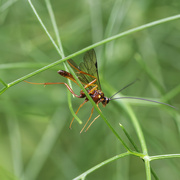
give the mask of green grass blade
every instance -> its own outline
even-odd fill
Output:
[[[62,53],[54,41],[47,29],[43,23],[36,10],[34,6],[31,1],[32,0],[28,0],[29,3],[31,7],[39,22],[45,31],[47,35],[51,41],[57,51],[62,58],[63,56],[63,54]]]
[[[87,175],[104,166],[105,165],[106,165],[114,161],[126,156],[130,155],[130,153],[128,152],[124,153],[123,153],[119,155],[117,155],[111,158],[100,163],[92,168],[91,168],[82,174],[72,180],[85,179]]]

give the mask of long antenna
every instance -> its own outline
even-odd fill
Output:
[[[140,79],[136,79],[136,80],[130,83],[121,89],[109,98],[110,99],[123,90],[132,85],[137,81]]]
[[[141,98],[135,97],[117,97],[119,98],[108,99],[110,100],[123,99],[135,99],[147,101],[156,103],[166,105],[175,109],[177,109],[177,108],[169,104],[157,101],[148,99]]]

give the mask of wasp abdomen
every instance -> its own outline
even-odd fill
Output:
[[[68,72],[63,70],[59,70],[58,73],[59,74],[64,77],[69,78],[73,78],[73,76]]]

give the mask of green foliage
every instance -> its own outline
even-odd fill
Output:
[[[0,179],[7,180],[24,179],[22,180],[49,179],[109,179],[178,179],[180,175],[179,169],[180,159],[180,145],[179,141],[180,127],[180,120],[179,111],[162,105],[136,100],[119,100],[110,102],[105,109],[101,108],[101,112],[80,83],[76,75],[66,61],[71,58],[80,63],[83,53],[90,49],[95,48],[98,56],[99,72],[103,92],[109,97],[134,79],[140,78],[140,82],[123,91],[123,94],[149,98],[159,98],[158,101],[170,103],[178,108],[180,98],[179,73],[180,67],[179,60],[180,56],[179,37],[180,29],[179,22],[180,16],[179,12],[180,4],[175,0],[170,3],[152,0],[146,1],[102,1],[98,0],[86,1],[55,1],[45,0],[45,2],[8,0],[0,2],[0,22],[1,26],[0,33],[0,50],[1,54],[0,61],[0,134]],[[65,69],[72,73],[81,88],[90,99],[91,103],[87,103],[76,116],[74,112],[83,100],[71,98],[70,92],[62,85],[46,86],[46,87],[27,84],[24,80],[35,82],[64,82],[66,81],[55,72],[60,69]],[[97,110],[92,117],[96,117],[97,113],[101,116],[86,133],[79,134],[81,123],[85,123],[90,114],[90,110],[92,106]],[[72,130],[67,129],[72,118],[72,113],[78,121],[73,123]],[[68,82],[78,95],[80,89]]]
[[[0,167],[0,179],[5,180],[17,180],[17,178],[10,172],[9,172],[2,167]]]

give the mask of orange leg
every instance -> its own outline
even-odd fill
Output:
[[[72,94],[76,97],[80,98],[80,96],[74,93],[74,92],[69,86],[69,85],[63,82],[59,82],[51,83],[50,82],[44,83],[34,83],[26,81],[23,81],[30,84],[42,85],[42,84],[46,86],[47,85],[60,84],[64,84]]]
[[[86,133],[87,131],[93,123],[94,123],[96,119],[98,119],[100,115],[99,115],[95,118],[94,119],[89,125],[85,131]]]
[[[82,133],[82,132],[88,123],[92,116],[94,110],[94,106],[91,111],[90,117],[89,118],[84,126],[81,130],[80,133]]]
[[[98,115],[98,116],[94,118],[94,119],[89,125],[86,129],[85,132],[87,132],[87,131],[90,127],[95,121],[95,120],[99,118],[100,115]],[[97,102],[97,106],[100,111],[101,111],[101,110],[98,105],[98,104]]]
[[[69,85],[63,82],[59,82],[49,83],[51,82],[43,83],[35,83],[29,82],[24,80],[24,82],[31,84],[42,85],[46,85],[44,86],[48,85],[59,84],[64,84],[68,89],[75,97],[82,98],[80,93],[80,95],[75,94],[73,90],[69,87]],[[98,80],[96,78],[88,84],[86,84],[84,88],[86,89],[87,88],[90,86],[94,85],[96,87],[93,87],[89,93],[89,94],[93,91],[97,89],[98,86],[93,84]],[[92,116],[94,110],[94,106],[91,111],[91,114],[89,118],[84,126],[80,132],[81,134],[82,132],[88,123]],[[75,114],[77,114],[80,109],[87,101],[86,99],[79,107]],[[92,124],[100,115],[98,115],[90,124],[86,130],[87,131]],[[71,129],[72,124],[74,120],[74,116],[70,124],[69,128]],[[101,111],[98,105],[97,103],[97,106],[99,109]],[[83,72],[83,74],[87,74],[88,76],[88,74]],[[80,73],[82,72],[81,70]],[[91,76],[90,74],[89,76]]]
[[[79,107],[75,114],[77,115],[77,114],[80,109],[87,101],[86,99]],[[74,116],[70,124],[69,129],[71,129],[72,124],[74,120]]]

